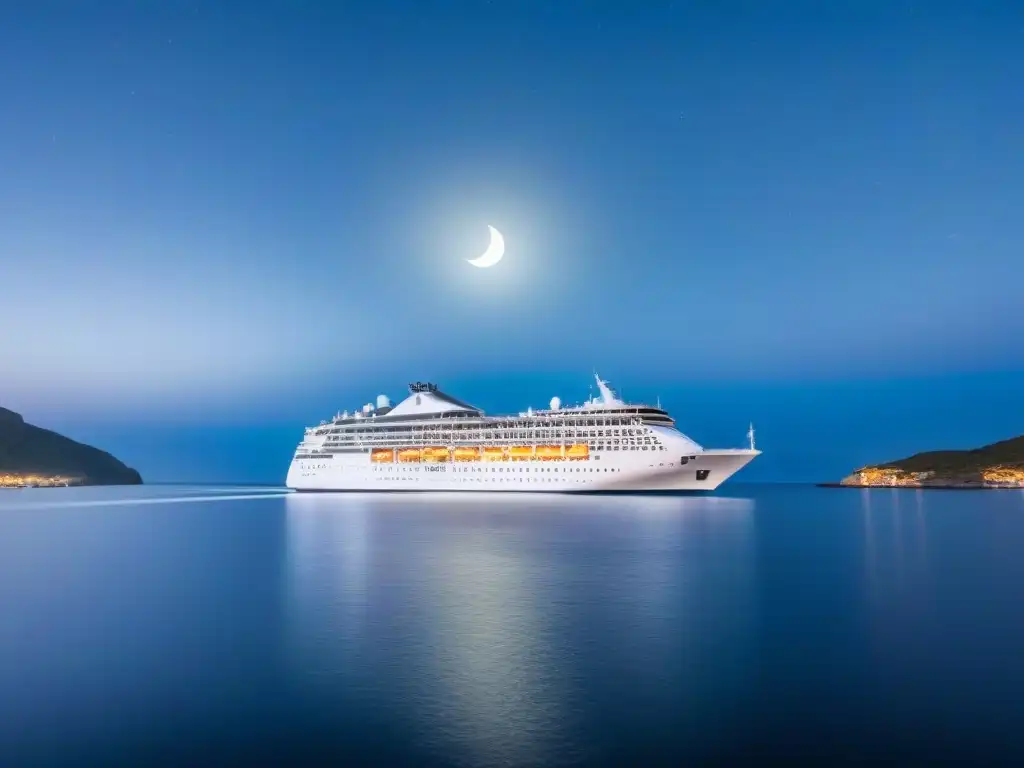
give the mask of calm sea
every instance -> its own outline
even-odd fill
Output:
[[[710,497],[288,495],[268,489],[185,487],[0,491],[0,764],[297,764],[331,759],[335,764],[494,766],[735,764],[739,761],[842,764],[1019,763],[1024,759],[1024,492],[863,491],[732,484]]]

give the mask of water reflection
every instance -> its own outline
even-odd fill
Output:
[[[626,717],[637,730],[664,729],[683,716],[693,725],[713,717],[748,669],[754,605],[753,500],[727,497],[592,497],[453,494],[423,496],[401,495],[296,496],[287,498],[289,647],[299,686],[344,706],[387,712],[387,719],[403,723],[427,752],[472,764],[536,764],[593,758],[593,739],[582,738],[588,709],[633,700]]]
[[[3,495],[0,535],[0,765],[320,764],[328,760],[362,765],[559,764],[617,765],[762,764],[799,754],[826,764],[932,764],[940,756],[962,764],[1021,764],[1020,692],[1024,687],[1024,626],[1018,608],[1024,600],[1024,492],[840,491],[803,487],[759,487],[745,498],[359,495],[197,499],[191,488],[140,489],[136,508],[115,488],[106,509],[96,489]]]
[[[924,495],[925,491],[921,489],[914,490],[914,514],[916,545],[918,551],[920,555],[921,562],[926,572],[929,568],[928,548],[924,501]]]
[[[983,734],[974,741],[992,745],[1011,736],[1010,731],[999,731],[991,711],[1011,711],[1019,699],[1019,681],[1024,678],[1024,670],[1015,651],[1024,637],[1021,622],[1008,621],[1006,606],[1020,599],[1019,522],[1007,514],[1010,500],[1003,491],[932,491],[918,490],[862,491],[864,530],[863,551],[868,584],[864,606],[866,642],[863,685],[876,699],[873,715],[891,722],[894,733],[921,729],[921,723],[955,723],[955,730],[946,736],[963,739],[964,733]]]
[[[865,566],[868,588],[871,593],[875,591],[877,580],[877,556],[875,545],[874,524],[872,510],[872,491],[868,489],[859,490],[860,497],[864,535]]]
[[[592,589],[606,589],[603,623],[609,628],[605,641],[616,657],[609,659],[614,670],[631,684],[619,688],[616,695],[628,714],[623,718],[630,729],[653,740],[663,739],[667,729],[694,737],[700,732],[707,748],[711,745],[716,724],[740,708],[756,663],[757,585],[757,556],[754,505],[751,499],[719,497],[634,500],[617,511],[612,500],[604,514],[617,514],[630,523],[619,535],[620,546],[627,548],[621,557],[609,559],[605,573],[596,576]],[[599,545],[606,552],[616,549],[611,541]],[[656,717],[657,712],[673,713]]]
[[[861,491],[865,568],[873,598],[895,604],[900,603],[909,594],[918,594],[923,586],[931,582],[928,561],[928,524],[923,495],[926,491],[894,489],[882,491],[865,489]],[[908,500],[913,504],[913,511],[907,509]]]
[[[427,673],[418,679],[416,700],[429,705],[418,713],[424,732],[445,746],[459,746],[472,764],[539,764],[556,748],[566,721],[569,697],[564,676],[558,674],[551,648],[553,633],[544,593],[551,577],[549,564],[525,551],[523,537],[491,526],[461,531],[456,536],[445,536],[419,561],[423,569],[423,597],[436,613],[424,616],[425,662]]]
[[[559,730],[568,720],[561,710],[567,697],[550,654],[551,627],[545,623],[545,566],[523,551],[532,534],[509,515],[522,507],[514,502],[497,509],[473,509],[458,498],[370,496],[300,497],[288,500],[291,648],[304,686],[321,687],[328,696],[359,699],[358,706],[387,710],[388,718],[403,722],[426,751],[458,757],[475,764],[543,762],[545,754],[560,747]]]
[[[286,497],[288,590],[285,607],[289,617],[289,642],[293,644],[291,662],[305,666],[296,671],[302,673],[344,672],[359,663],[363,622],[367,602],[366,587],[369,546],[366,502],[354,497],[341,506],[329,503],[325,497],[301,494]]]

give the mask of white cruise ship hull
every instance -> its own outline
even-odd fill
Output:
[[[757,450],[708,450],[699,453],[683,465],[667,463],[659,453],[607,453],[591,457],[586,461],[511,461],[373,464],[368,453],[333,454],[329,457],[293,459],[288,472],[287,487],[299,491],[450,491],[571,493],[576,492],[648,492],[713,491],[761,452]]]

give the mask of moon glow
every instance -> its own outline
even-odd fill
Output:
[[[468,263],[476,267],[483,268],[491,267],[498,263],[503,257],[505,249],[504,239],[501,233],[492,226],[488,225],[490,232],[490,242],[488,247],[484,253],[475,259],[467,259]]]

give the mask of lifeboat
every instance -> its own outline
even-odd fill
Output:
[[[574,444],[566,448],[566,458],[572,460],[584,460],[589,458],[589,448],[588,444]]]
[[[456,461],[478,461],[480,457],[480,452],[478,448],[472,447],[459,447],[454,449],[453,454],[453,459]]]
[[[404,449],[398,451],[398,462],[419,462],[421,459],[421,453],[420,449]]]
[[[536,457],[540,460],[561,460],[564,458],[563,451],[563,446],[537,446],[536,451]]]
[[[395,459],[395,453],[394,449],[378,449],[380,448],[371,450],[371,461],[374,463],[392,463]]]
[[[485,447],[483,450],[483,459],[489,461],[503,461],[507,456],[507,450],[501,447]]]
[[[532,460],[534,456],[534,448],[531,446],[513,446],[509,448],[509,457],[513,460],[521,461],[528,460]]]
[[[428,447],[421,450],[421,460],[427,462],[447,462],[450,457],[450,452],[448,448],[444,447]]]

